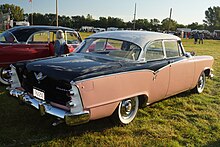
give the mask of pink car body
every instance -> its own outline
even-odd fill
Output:
[[[82,97],[82,102],[84,105],[84,109],[90,111],[90,119],[93,120],[104,117],[112,115],[116,109],[120,102],[127,98],[132,98],[137,96],[144,99],[148,105],[166,98],[185,91],[192,89],[197,86],[200,75],[204,71],[208,77],[210,71],[210,67],[213,62],[213,58],[209,56],[201,56],[199,57],[193,57],[189,60],[185,60],[180,62],[171,64],[158,71],[154,72],[150,70],[144,70],[127,72],[113,75],[106,77],[102,77],[76,82],[78,88]]]

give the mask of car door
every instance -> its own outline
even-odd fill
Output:
[[[154,41],[147,45],[146,50],[145,58],[146,62],[146,68],[150,70],[152,73],[151,81],[145,81],[151,84],[149,87],[150,87],[149,92],[149,97],[148,102],[151,103],[155,102],[164,98],[166,95],[168,89],[169,81],[169,74],[170,70],[169,69],[168,62],[165,58],[165,55],[162,43],[162,40],[156,40],[158,41]]]
[[[194,65],[195,67],[194,61],[189,58],[185,57],[183,51],[182,46],[180,41],[172,40],[166,40],[162,43],[164,43],[165,51],[167,60],[169,64],[170,71],[170,75],[169,77],[170,81],[169,86],[167,93],[167,96],[170,96],[181,92],[189,89],[191,86],[193,80],[194,70]]]

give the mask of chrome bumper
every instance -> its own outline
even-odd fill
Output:
[[[89,111],[85,111],[77,113],[70,113],[70,112],[53,106],[49,104],[44,101],[36,99],[30,95],[21,90],[17,89],[11,89],[10,91],[10,95],[14,96],[18,98],[20,102],[23,102],[28,104],[34,107],[40,111],[41,115],[45,115],[47,113],[51,115],[55,116],[59,118],[64,119],[65,123],[68,125],[76,125],[85,123],[89,121],[90,115]]]
[[[214,74],[210,73],[208,77],[211,79],[215,78],[214,77]]]
[[[212,68],[211,70],[208,77],[211,79],[213,79],[214,75],[213,72],[214,70]]]

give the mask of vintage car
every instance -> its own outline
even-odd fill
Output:
[[[78,47],[75,52],[56,58],[50,58],[28,62],[20,62],[11,66],[11,73],[12,77],[11,81],[10,94],[18,98],[23,103],[31,105],[40,111],[42,115],[46,114],[50,114],[58,118],[63,121],[68,125],[75,125],[84,123],[89,121],[111,116],[112,120],[119,124],[128,124],[135,118],[139,107],[143,107],[171,96],[192,89],[194,92],[201,93],[205,86],[205,78],[213,76],[212,72],[213,57],[209,56],[193,56],[189,53],[185,52],[180,38],[173,35],[153,32],[141,31],[114,31],[110,32],[103,32],[92,35],[83,41]],[[59,124],[56,121],[54,125]]]
[[[4,84],[9,84],[9,82],[10,76],[8,75],[9,65],[18,61],[26,60],[45,57],[54,55],[54,42],[56,38],[56,31],[60,29],[61,31],[62,29],[65,33],[65,38],[69,48],[70,53],[71,52],[78,46],[81,41],[81,37],[80,36],[75,30],[68,28],[64,27],[46,26],[23,26],[19,27],[15,27],[8,30],[4,32],[0,35],[0,82]]]

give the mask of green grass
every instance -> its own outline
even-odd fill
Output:
[[[94,33],[88,32],[79,32],[82,39],[84,39]]]
[[[13,97],[9,96],[5,86],[0,86],[0,146],[27,146],[31,145],[38,146],[118,146],[220,146],[220,78],[220,41],[210,40],[206,40],[204,45],[193,44],[193,39],[183,40],[186,51],[195,51],[197,55],[211,55],[216,59],[213,67],[215,76],[213,80],[207,80],[207,84],[204,93],[200,94],[192,94],[188,91],[147,107],[139,110],[136,119],[129,125],[122,127],[114,126],[108,118],[93,121],[82,125],[71,127],[61,124],[56,127],[50,126],[54,120],[54,117],[50,116],[45,116],[41,117],[38,111],[28,106],[23,106],[19,105],[17,100]]]

